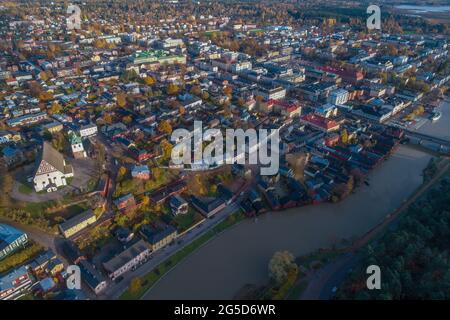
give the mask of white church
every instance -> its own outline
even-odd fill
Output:
[[[33,179],[35,192],[39,192],[44,190],[48,192],[56,191],[59,187],[67,185],[67,178],[74,177],[72,166],[66,164],[63,155],[56,150],[49,142],[44,142],[42,150],[41,158]]]

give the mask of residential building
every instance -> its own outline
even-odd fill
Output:
[[[150,255],[151,250],[143,240],[139,240],[124,250],[108,261],[103,263],[103,266],[108,273],[109,278],[113,280],[125,273],[138,266],[139,264],[145,262]]]
[[[345,104],[348,100],[349,96],[349,92],[347,90],[343,89],[337,89],[333,91],[332,91],[328,97],[328,102],[335,105],[341,105]]]
[[[144,180],[148,180],[150,177],[150,170],[147,165],[136,165],[132,168],[131,173],[132,177],[138,179]]]
[[[98,128],[96,124],[90,124],[80,127],[79,131],[79,135],[83,138],[91,137],[96,135],[98,131]]]
[[[28,270],[26,266],[22,266],[15,269],[6,274],[0,278],[0,300],[9,300],[13,299],[22,292],[27,289],[31,286],[32,282],[28,273]]]
[[[20,249],[24,248],[28,242],[28,238],[27,234],[11,226],[4,224],[0,224],[0,260]]]
[[[83,229],[96,222],[96,217],[91,209],[86,211],[75,216],[67,220],[59,225],[59,228],[64,237],[69,238],[71,237]]]
[[[169,205],[174,215],[182,214],[186,214],[188,211],[189,206],[188,205],[187,201],[185,201],[180,195],[176,195],[170,198]]]
[[[86,260],[83,260],[78,263],[80,269],[81,277],[82,281],[87,284],[88,287],[97,295],[101,293],[107,286],[107,282],[104,276],[90,263]]]
[[[167,245],[177,237],[177,230],[171,225],[160,225],[155,227],[147,224],[141,227],[140,233],[143,237],[149,244],[150,248],[153,252],[158,250]]]
[[[196,209],[203,215],[208,218],[212,217],[215,214],[227,206],[224,200],[220,198],[201,198],[193,196],[191,198],[191,202]]]

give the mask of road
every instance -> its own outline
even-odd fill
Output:
[[[153,253],[148,261],[142,265],[138,267],[135,271],[129,272],[123,275],[123,279],[118,283],[111,282],[107,288],[98,298],[101,299],[118,299],[123,292],[127,289],[132,279],[137,277],[141,277],[150,272],[158,265],[172,255],[215,226],[239,209],[239,200],[238,200],[217,213],[213,218],[206,219],[203,223],[194,229],[176,239],[174,244],[167,246]]]
[[[61,254],[61,244],[63,240],[61,236],[45,232],[35,227],[29,225],[23,224],[7,219],[0,217],[0,223],[4,223],[12,226],[25,232],[29,238],[44,248],[50,249],[56,254],[66,266],[69,265],[68,261]]]
[[[438,173],[429,181],[423,185],[405,202],[393,213],[382,222],[363,236],[353,243],[351,247],[344,249],[347,253],[342,255],[334,261],[325,266],[312,275],[307,287],[300,297],[301,300],[327,300],[333,297],[334,292],[332,291],[334,287],[338,288],[346,278],[348,274],[358,263],[361,257],[357,254],[357,250],[364,246],[387,227],[396,221],[400,214],[406,211],[410,205],[426,192],[450,170],[450,159],[446,158],[440,165]]]

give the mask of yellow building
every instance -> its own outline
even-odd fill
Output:
[[[66,221],[59,225],[59,228],[62,234],[67,238],[71,237],[83,229],[96,222],[96,217],[92,210],[88,210]]]
[[[170,225],[166,225],[160,228],[156,228],[150,225],[143,225],[140,231],[141,234],[146,240],[150,245],[150,250],[154,251],[158,250],[165,246],[174,240],[177,236],[177,231],[174,227]]]
[[[63,130],[63,125],[61,123],[57,122],[54,122],[47,124],[43,126],[43,128],[46,132],[47,131],[52,134],[57,133]]]

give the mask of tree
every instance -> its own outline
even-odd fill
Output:
[[[127,103],[126,98],[126,94],[122,92],[120,93],[116,96],[116,101],[118,106],[123,108],[124,107],[125,107]]]
[[[61,105],[56,101],[54,102],[53,102],[51,106],[49,111],[50,111],[49,113],[51,114],[60,113],[62,109]]]
[[[163,133],[170,134],[172,133],[172,127],[168,120],[164,120],[162,121],[161,121],[158,127],[158,130]]]
[[[141,202],[143,206],[148,206],[150,203],[150,198],[148,196],[144,196],[143,195],[142,200]]]
[[[6,207],[9,206],[10,202],[10,194],[12,190],[13,184],[14,183],[13,178],[9,172],[6,164],[2,157],[1,159],[0,157],[0,206]]]
[[[44,81],[47,81],[48,80],[48,76],[46,72],[45,71],[41,71],[39,74],[39,78]]]
[[[178,93],[179,89],[179,87],[175,84],[171,83],[167,86],[166,90],[168,95],[169,94],[170,95],[174,95]]]
[[[188,181],[187,182],[188,189],[192,194],[197,195],[202,195],[202,196],[207,194],[205,184],[203,180],[204,176],[203,176],[199,174],[195,174],[195,175],[189,177]]]
[[[209,98],[209,93],[207,91],[203,91],[202,95],[202,99],[204,100],[208,100]]]
[[[163,139],[160,144],[161,149],[163,154],[163,159],[170,159],[172,150],[173,147],[171,143],[166,140],[168,139]]]
[[[153,176],[155,180],[159,180],[161,178],[162,172],[161,168],[157,167],[153,167],[151,171],[152,172],[152,176]]]
[[[294,256],[290,252],[286,251],[279,251],[274,254],[269,263],[269,275],[277,284],[281,284],[287,277],[290,271],[297,269],[297,265],[294,261]]]
[[[121,166],[118,171],[118,178],[119,180],[123,178],[126,174],[127,172],[127,168],[125,166]]]
[[[53,99],[53,94],[50,92],[40,92],[38,96],[38,98],[41,102],[45,102],[49,101]]]
[[[130,283],[129,289],[132,294],[136,294],[141,290],[142,286],[142,279],[138,277],[134,278],[133,278]]]
[[[105,113],[103,116],[103,118],[104,122],[108,124],[112,124],[113,118],[112,120],[112,115],[108,113]]]
[[[128,115],[124,117],[123,118],[122,120],[124,124],[130,124],[132,121],[132,117],[129,115]]]
[[[225,95],[230,96],[232,95],[232,91],[233,91],[231,86],[226,86],[223,91]]]
[[[53,139],[52,142],[53,147],[60,152],[62,152],[67,148],[68,144],[67,140],[63,133],[60,132],[56,134]]]
[[[190,91],[190,93],[196,95],[196,96],[200,96],[202,95],[202,91],[200,86],[196,85],[192,87]]]
[[[145,77],[143,79],[145,84],[151,86],[155,84],[156,83],[156,79],[150,76]]]
[[[347,144],[348,144],[348,138],[349,140],[348,133],[347,129],[344,128],[341,133],[341,139],[342,143]]]

